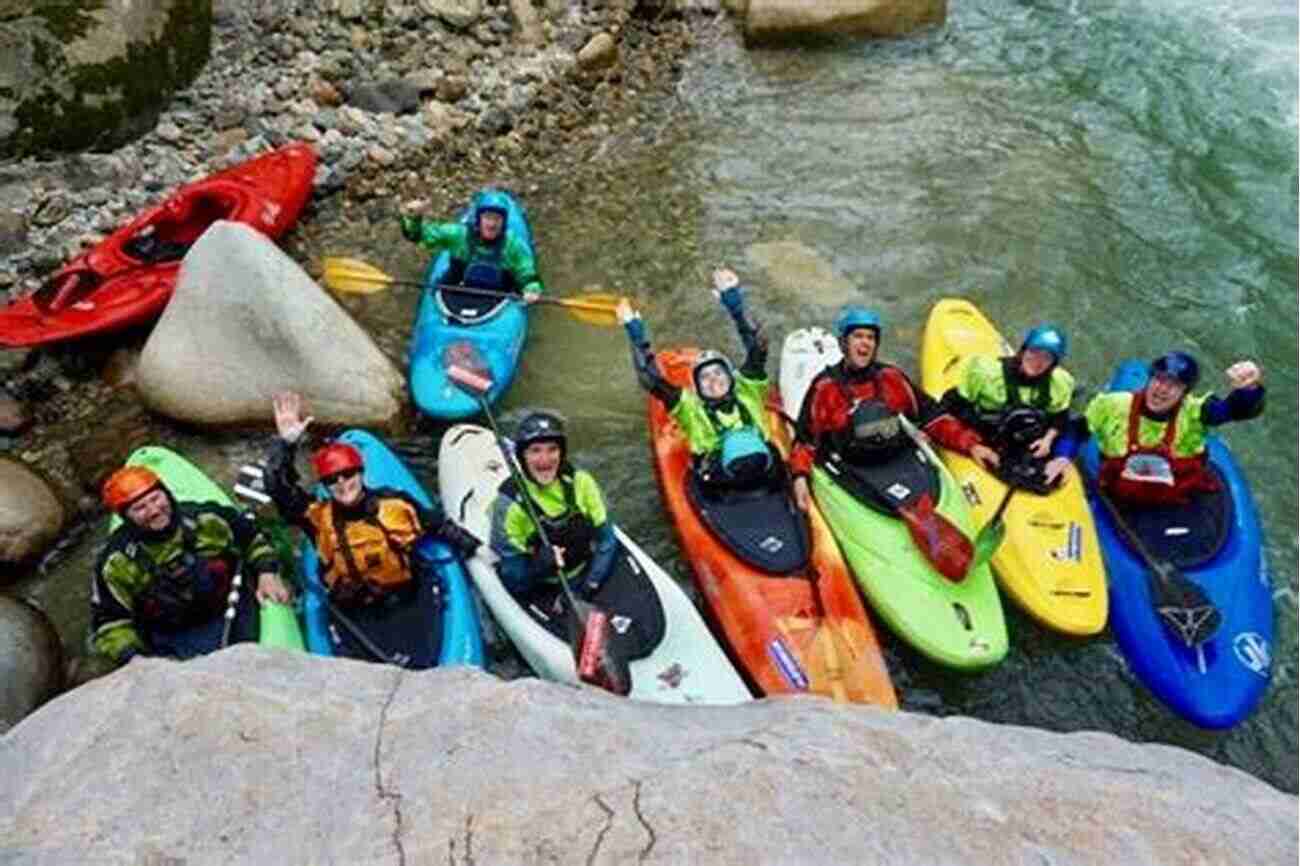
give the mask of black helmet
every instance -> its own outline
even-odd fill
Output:
[[[1170,351],[1156,359],[1150,364],[1149,373],[1151,377],[1161,376],[1175,379],[1189,389],[1194,387],[1199,380],[1199,366],[1196,360],[1189,354],[1179,351]]]
[[[556,414],[544,411],[534,411],[525,416],[518,426],[514,439],[517,452],[521,452],[528,446],[537,442],[549,441],[558,442],[563,449],[568,443],[563,419]]]

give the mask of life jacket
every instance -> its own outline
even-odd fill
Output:
[[[915,410],[914,396],[890,376],[881,375],[889,368],[881,368],[857,382],[850,381],[841,363],[829,369],[829,374],[845,404],[847,423],[834,429],[829,438],[834,451],[851,462],[874,463],[887,461],[909,444],[910,439],[896,422],[887,436],[866,438],[856,435],[855,416],[862,410],[870,411],[873,407],[896,416],[907,414],[909,409]]]
[[[1184,504],[1196,492],[1218,490],[1218,482],[1208,470],[1204,453],[1183,457],[1174,456],[1172,446],[1176,439],[1178,414],[1181,406],[1172,409],[1160,441],[1151,446],[1139,445],[1139,428],[1145,397],[1144,390],[1133,394],[1129,412],[1126,454],[1103,459],[1099,479],[1104,489],[1118,500],[1128,504],[1152,506]]]
[[[422,532],[418,515],[412,505],[401,498],[377,496],[365,503],[362,515],[348,519],[332,500],[318,501],[309,506],[306,515],[315,530],[315,545],[322,568],[322,577],[331,593],[341,599],[369,603],[393,591],[407,588],[412,582],[411,551],[414,541]]]
[[[179,515],[178,521],[182,539],[182,553],[165,564],[157,562],[141,541],[135,540],[128,542],[123,550],[124,555],[149,576],[150,580],[145,589],[136,595],[133,604],[134,615],[144,626],[161,631],[177,631],[209,621],[224,611],[236,568],[232,554],[207,559],[197,553],[197,521],[190,515]]]
[[[733,396],[732,401],[736,411],[725,415],[716,403],[701,398],[701,402],[720,443],[716,460],[722,471],[732,481],[756,481],[767,476],[771,469],[773,461],[769,446],[751,413],[742,401]]]
[[[995,410],[977,412],[974,425],[984,439],[994,444],[998,451],[1010,448],[1023,448],[1047,432],[1051,399],[1051,378],[1055,367],[1027,386],[1033,389],[1028,400],[1024,399],[1017,369],[1019,362],[1017,355],[1000,358],[1006,404]],[[1013,418],[1016,423],[1009,428],[1007,422]]]
[[[562,468],[559,478],[564,497],[565,509],[559,516],[548,516],[545,511],[526,489],[521,491],[514,478],[504,481],[499,492],[519,503],[522,496],[527,497],[533,513],[541,523],[546,537],[553,546],[564,548],[565,570],[569,573],[575,573],[587,564],[593,556],[597,538],[597,531],[591,519],[578,507],[573,469],[567,465]]]

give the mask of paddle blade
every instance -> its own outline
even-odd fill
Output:
[[[898,513],[907,526],[915,543],[938,572],[950,581],[959,582],[965,578],[972,566],[974,550],[970,541],[960,530],[935,510],[931,495],[926,493],[910,505],[899,508]]]
[[[1205,594],[1203,590],[1167,561],[1156,560],[1149,574],[1155,610],[1164,624],[1190,648],[1209,640],[1216,633],[1222,622],[1222,615]]]
[[[446,367],[448,377],[456,384],[477,395],[485,394],[492,388],[492,380],[487,376],[469,369],[453,362]]]
[[[617,296],[602,294],[589,294],[568,298],[556,299],[557,303],[563,305],[574,319],[585,323],[603,327],[613,327],[619,325],[616,309],[619,300]]]
[[[394,282],[394,278],[370,264],[357,259],[342,257],[326,257],[323,261],[323,269],[322,282],[332,291],[350,294],[369,294],[381,291]]]
[[[992,520],[981,529],[973,544],[973,553],[969,570],[976,570],[989,562],[1005,538],[1006,534],[1005,522],[1000,517]]]
[[[575,600],[573,611],[573,644],[576,654],[576,668],[579,680],[619,695],[627,695],[631,689],[630,673],[624,665],[620,665],[612,652],[609,616],[605,611]]]

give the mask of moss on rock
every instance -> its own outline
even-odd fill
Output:
[[[28,17],[0,23],[28,44],[33,67],[25,81],[6,81],[0,75],[0,102],[11,99],[16,130],[0,140],[0,154],[18,156],[56,150],[112,150],[150,129],[173,94],[193,81],[208,60],[211,44],[212,0],[172,0],[160,27],[142,38],[125,40],[125,53],[118,51],[102,62],[76,62],[66,48],[76,42],[96,38],[107,0],[53,0],[35,5]]]

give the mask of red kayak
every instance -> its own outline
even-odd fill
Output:
[[[184,253],[217,219],[246,223],[275,240],[295,223],[311,193],[318,156],[308,143],[295,143],[185,186],[58,270],[41,290],[0,310],[0,344],[12,347],[40,345],[128,327],[158,317],[172,295]]]

